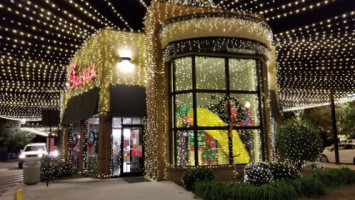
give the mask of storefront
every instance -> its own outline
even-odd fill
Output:
[[[85,71],[85,66],[94,66],[98,70],[96,76],[69,90],[63,101],[63,122],[68,125],[67,135],[69,158],[78,163],[78,170],[104,177],[142,173],[154,180],[172,180],[179,183],[182,173],[189,168],[198,166],[213,167],[219,179],[227,180],[237,178],[246,163],[272,159],[271,132],[270,120],[275,114],[271,112],[269,90],[276,91],[274,53],[272,43],[272,31],[260,16],[246,13],[227,13],[219,10],[157,2],[153,2],[147,13],[145,24],[145,34],[108,30],[104,30],[95,35],[72,60],[82,60],[80,69]],[[131,71],[121,69],[119,65],[124,63],[133,64]],[[86,69],[87,78],[91,74]],[[84,108],[85,103],[91,106]],[[74,115],[81,116],[70,119]],[[75,100],[75,105],[70,102]]]
[[[69,80],[68,90],[63,96],[62,124],[67,128],[63,139],[67,148],[63,150],[68,160],[74,163],[75,169],[80,172],[99,177],[111,177],[131,175],[142,175],[144,167],[144,157],[143,146],[144,127],[146,116],[146,102],[145,79],[146,70],[143,66],[144,60],[144,35],[140,33],[132,33],[114,30],[102,30],[89,39],[73,59],[71,64],[68,68]]]

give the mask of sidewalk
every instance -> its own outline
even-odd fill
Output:
[[[348,168],[355,171],[355,165],[353,164],[341,164],[337,165],[334,163],[322,163],[324,164],[326,168]]]
[[[125,179],[121,178],[103,180],[92,178],[79,178],[75,179],[70,179],[50,182],[48,187],[42,182],[36,185],[26,185],[22,183],[17,187],[10,190],[1,197],[1,200],[14,200],[15,198],[16,189],[18,188],[22,189],[23,200],[37,200],[41,199],[50,200],[61,200],[65,199],[70,200],[70,199],[81,200],[124,200],[128,199],[133,200],[175,200],[193,200],[193,193],[187,191],[181,187],[170,181],[154,182],[148,182],[128,183]]]
[[[16,189],[22,189],[23,200],[38,200],[42,199],[47,200],[62,200],[64,199],[69,200],[73,199],[78,200],[124,200],[128,199],[133,200],[193,200],[194,196],[193,193],[187,191],[183,188],[170,181],[152,182],[135,182],[133,177],[129,178],[100,179],[86,177],[82,178],[76,178],[49,182],[49,187],[46,187],[45,183],[41,182],[36,185],[26,185],[22,183],[13,188],[0,197],[1,200],[15,200]],[[337,168],[346,167],[355,170],[355,165],[341,164],[343,165],[336,165],[332,163],[324,163],[327,168]]]

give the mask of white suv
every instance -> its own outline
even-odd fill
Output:
[[[25,158],[32,157],[37,157],[41,158],[47,155],[46,144],[44,143],[29,143],[31,144],[27,144],[21,152],[19,156],[18,163],[19,168],[22,168],[23,163]]]
[[[348,142],[350,143],[343,143],[338,145],[339,155],[339,159],[340,163],[348,163],[355,164],[355,144]],[[335,162],[335,158],[334,147],[332,146],[330,146],[325,148],[320,157],[320,160],[324,162]]]

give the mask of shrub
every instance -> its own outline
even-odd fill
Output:
[[[324,170],[325,169],[325,165],[324,164],[319,162],[314,162],[316,163],[312,163],[311,166],[313,170]]]
[[[301,175],[299,171],[294,167],[286,163],[270,163],[270,169],[272,173],[274,182],[275,181],[277,180],[288,179],[296,179],[301,177]]]
[[[194,169],[188,170],[187,173],[186,171],[182,177],[182,181],[186,189],[190,191],[194,191],[195,187],[195,183],[199,181],[208,181],[216,179],[212,170],[208,168],[196,168]]]
[[[40,172],[40,176],[42,181],[47,179],[48,174],[52,180],[58,177],[63,177],[72,176],[74,172],[73,165],[73,164],[69,162],[65,162],[60,160],[46,160],[42,162],[41,163]]]
[[[276,146],[282,156],[293,164],[299,169],[301,168],[302,164],[306,161],[312,161],[316,159],[319,155],[322,150],[322,142],[320,137],[316,131],[305,124],[305,123],[298,120],[292,120],[288,121],[277,130],[276,137]]]
[[[269,163],[265,162],[259,162],[255,163],[248,163],[244,169],[244,180],[249,183],[255,185],[260,185],[268,183],[272,181],[273,181],[273,176],[270,167]]]

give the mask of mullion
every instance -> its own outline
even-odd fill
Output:
[[[174,156],[175,168],[177,165],[177,132],[175,128],[176,128],[176,95],[171,95],[173,103],[174,110],[173,111],[173,115],[170,114],[170,117],[172,117],[171,123],[175,124],[174,125],[173,134],[174,140],[172,144],[174,145]],[[173,87],[170,87],[170,89],[173,89],[173,94],[176,90],[176,77],[175,73],[176,71],[176,67],[175,60],[172,61],[173,65],[172,68],[173,74],[172,81]]]
[[[194,148],[195,166],[198,166],[198,146],[197,129],[197,107],[196,92],[196,57],[194,56],[192,56],[192,76],[193,98],[193,105],[194,123],[194,144]]]
[[[215,129],[222,130],[228,130],[231,128],[228,126],[210,126],[206,127],[208,126],[201,127],[199,126],[195,129],[200,130],[217,130]],[[233,129],[240,130],[258,129],[260,129],[263,127],[259,126],[241,126],[239,127],[233,127]],[[191,130],[191,127],[187,127],[185,128],[174,128],[177,130]]]
[[[226,86],[226,95],[229,99],[230,97],[230,88],[229,65],[229,58],[225,58],[225,68]],[[233,150],[232,141],[232,137],[229,136],[231,135],[230,128],[227,132],[228,136],[228,142],[229,160],[229,164],[233,164]],[[227,115],[230,120],[231,117],[231,110],[230,101],[228,101],[227,106]]]
[[[265,140],[264,138],[265,128],[263,128],[264,123],[263,122],[264,120],[262,116],[265,116],[265,105],[262,110],[262,101],[264,105],[264,99],[261,95],[261,91],[265,91],[263,90],[265,89],[260,87],[264,87],[264,84],[260,84],[262,83],[263,73],[263,67],[260,63],[260,61],[256,60],[257,65],[256,68],[257,66],[258,86],[258,98],[259,116],[259,125],[261,128],[261,139],[262,143],[261,143],[263,151],[262,152],[262,159],[264,162],[266,158],[265,153]]]
[[[258,94],[258,91],[254,91],[240,90],[211,90],[201,89],[197,89],[195,90],[189,90],[179,91],[171,92],[170,95],[178,94],[182,94],[194,92],[199,93],[227,93],[244,94]]]

